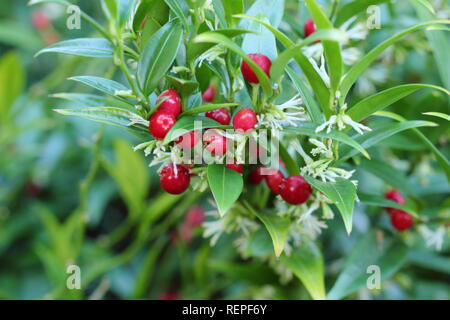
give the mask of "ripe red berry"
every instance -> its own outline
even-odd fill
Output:
[[[166,135],[170,130],[176,122],[176,117],[171,114],[166,113],[158,111],[151,116],[149,123],[149,131],[152,136],[156,139],[160,140],[164,139]]]
[[[228,111],[224,108],[219,108],[221,109],[216,109],[205,113],[205,116],[214,120],[218,122],[223,125],[229,125],[230,123],[231,117]]]
[[[267,75],[268,76],[270,76],[270,69],[272,64],[270,59],[267,57],[261,54],[249,54],[248,57],[256,63]],[[244,61],[243,60],[241,67],[241,71],[243,76],[245,80],[251,83],[259,83],[259,79],[249,65]]]
[[[310,18],[311,19],[307,19],[304,26],[304,36],[307,37],[317,31],[316,26],[313,20]]]
[[[392,201],[402,205],[405,204],[405,200],[403,196],[399,191],[395,190],[390,190],[385,193],[385,198]],[[402,211],[399,209],[386,207],[385,209],[391,214],[398,211]]]
[[[200,138],[200,134],[198,130],[193,130],[177,138],[175,141],[181,148],[185,150],[193,148],[198,142]]]
[[[184,192],[189,186],[190,182],[190,175],[188,169],[181,165],[176,165],[176,172],[175,169],[175,165],[171,164],[163,167],[163,168],[160,174],[160,182],[163,189],[167,192],[171,194],[180,194]]]
[[[192,206],[186,214],[185,223],[192,227],[196,227],[201,225],[203,222],[205,217],[205,213],[202,207],[200,206]]]
[[[265,176],[265,179],[268,186],[274,193],[279,194],[280,192],[280,184],[284,178],[283,174],[279,170],[271,169],[272,172]]]
[[[218,130],[210,129],[206,131],[205,132],[203,136],[203,142],[205,146],[205,149],[213,155],[220,156],[224,155],[226,152],[228,147],[228,143],[227,138],[222,135]]]
[[[36,29],[41,30],[46,29],[50,24],[50,20],[46,13],[44,11],[40,10],[37,10],[32,13],[32,24]]]
[[[238,111],[233,118],[233,127],[239,132],[247,132],[253,129],[255,126],[257,122],[257,118],[255,113],[252,109],[248,108],[243,108]]]
[[[390,219],[392,225],[395,229],[399,231],[403,231],[409,229],[413,224],[413,218],[410,214],[406,212],[401,210],[397,210],[391,214]]]
[[[244,168],[243,164],[232,163],[230,164],[227,163],[225,166],[227,168],[235,171],[239,173],[239,174],[243,174],[243,170]]]
[[[215,96],[215,87],[212,85],[210,85],[205,91],[202,96],[203,101],[208,102],[212,102],[214,100]]]
[[[261,170],[265,169],[262,167],[258,167],[249,174],[248,178],[248,182],[253,185],[257,185],[261,183],[264,178],[264,175],[262,175]]]
[[[181,100],[178,94],[175,90],[171,89],[164,91],[158,98],[156,102],[157,104],[165,97],[167,97],[158,107],[157,111],[159,111],[172,114],[175,118],[176,117],[181,113]]]
[[[295,205],[301,204],[305,202],[309,199],[311,192],[311,187],[302,176],[291,176],[282,180],[279,186],[279,191],[281,196],[287,203]]]

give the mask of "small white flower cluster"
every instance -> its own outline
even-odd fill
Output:
[[[372,129],[360,123],[353,121],[350,116],[348,116],[345,112],[347,109],[347,104],[345,104],[339,108],[338,114],[331,116],[328,121],[325,122],[316,128],[316,133],[320,132],[326,129],[326,133],[330,133],[336,126],[339,131],[346,129],[347,125],[351,127],[360,134],[362,134],[366,131],[372,131]]]
[[[417,228],[424,239],[427,247],[432,247],[434,246],[436,251],[441,251],[443,245],[444,239],[446,232],[446,228],[443,226],[438,227],[435,231],[424,225],[422,225]]]
[[[300,97],[300,95],[297,95],[285,102],[280,105],[271,104],[265,111],[257,116],[258,120],[258,127],[269,128],[273,130],[278,131],[282,130],[285,125],[290,125],[296,127],[298,121],[305,121],[309,118],[306,116],[304,107],[302,107],[303,101]]]
[[[226,52],[226,48],[220,45],[216,45],[207,50],[196,59],[194,64],[198,67],[201,67],[204,61],[208,61],[206,62],[211,63],[214,61],[216,61],[223,65],[225,65],[225,61],[223,57],[222,57]]]
[[[155,166],[160,164],[169,163],[169,162],[175,164],[183,163],[182,149],[177,146],[169,146],[164,144],[163,141],[156,140],[152,140],[147,142],[139,144],[133,148],[134,151],[143,150],[145,156],[153,155],[153,158],[149,165],[150,166]],[[176,171],[176,165],[175,168]]]

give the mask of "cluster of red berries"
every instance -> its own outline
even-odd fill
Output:
[[[399,231],[403,231],[409,229],[413,224],[413,217],[408,213],[400,209],[392,208],[387,207],[386,209],[390,215],[390,220],[392,225],[395,229]],[[401,205],[405,205],[405,200],[403,196],[399,191],[395,190],[390,190],[385,193],[385,198]]]
[[[175,90],[170,89],[163,92],[158,98],[156,102],[159,105],[156,111],[151,117],[149,121],[149,132],[156,140],[163,140],[172,127],[174,126],[182,109],[181,100],[178,94]],[[246,133],[254,129],[257,123],[257,117],[255,112],[250,108],[242,108],[238,110],[232,119],[228,110],[223,108],[205,112],[205,116],[223,125],[230,125],[230,121],[237,132]],[[161,186],[168,192],[174,194],[179,194],[185,191],[188,187],[190,183],[190,174],[188,166],[171,164],[165,166],[162,170],[160,176]],[[207,129],[202,136],[205,149],[214,156],[220,156],[226,154],[228,147],[228,140],[219,130],[213,129]],[[183,149],[189,149],[194,147],[200,139],[201,133],[196,131],[191,131],[178,138],[175,142]],[[270,71],[271,63],[270,59],[263,55],[259,54],[250,54],[248,55],[268,76]],[[258,78],[248,64],[244,61],[241,66],[242,75],[246,81],[253,83],[259,83]],[[203,94],[202,97],[205,102],[210,102],[214,100],[215,96],[215,87],[211,84]],[[232,163],[225,166],[241,174],[243,173],[243,164]]]
[[[285,178],[281,171],[273,169],[268,169],[263,167],[259,167],[250,173],[248,180],[250,184],[257,185],[261,183],[264,180],[271,191],[281,196],[283,200],[290,204],[295,205],[303,204],[309,199],[312,190],[310,185],[306,182],[304,178],[296,175]],[[265,175],[263,175],[263,170],[266,170]]]

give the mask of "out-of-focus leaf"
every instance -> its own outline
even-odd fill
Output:
[[[448,121],[450,121],[450,115],[438,112],[424,112],[426,113],[422,113],[426,115],[438,117]]]
[[[398,204],[398,203],[386,199],[378,195],[375,195],[358,193],[358,198],[359,196],[360,201],[368,205],[379,206],[377,207],[388,208],[394,208],[402,210],[407,212],[416,217],[418,217],[417,212],[413,209],[407,206]]]
[[[373,266],[379,267],[381,280],[387,279],[397,271],[406,261],[408,249],[403,243],[395,241],[384,243],[378,243],[375,232],[370,232],[357,241],[349,256],[349,257],[342,271],[327,296],[327,299],[334,300],[341,299],[363,287],[365,287],[370,275],[368,267]]]
[[[16,52],[9,52],[1,57],[0,62],[0,119],[6,119],[9,110],[12,106],[14,102],[18,97],[21,93],[24,87],[25,83],[25,71],[19,56]]]
[[[338,10],[335,21],[335,26],[338,27],[354,16],[364,11],[366,11],[369,6],[381,4],[390,0],[354,0],[344,5]]]
[[[236,24],[235,20],[232,15],[243,13],[244,9],[244,1],[242,0],[221,0],[224,9],[225,17],[226,20],[229,26],[232,26]]]
[[[304,242],[298,247],[294,248],[289,256],[285,254],[281,258],[281,262],[288,268],[298,277],[310,294],[313,299],[318,300],[326,300],[326,295],[324,279],[325,278],[324,269],[324,262],[322,254],[320,250],[313,242],[309,241],[310,242]]]

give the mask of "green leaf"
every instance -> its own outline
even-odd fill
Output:
[[[214,198],[221,216],[224,216],[226,213],[233,205],[239,197],[242,191],[243,187],[243,179],[241,175],[235,171],[227,168],[223,165],[217,164],[212,164],[208,166],[207,172],[208,182]]]
[[[141,55],[138,65],[138,79],[146,95],[147,95],[154,91],[160,81],[165,75],[171,66],[175,59],[183,36],[183,31],[180,24],[170,22],[157,31],[149,40]]]
[[[15,47],[19,49],[23,49],[31,51],[35,51],[39,49],[43,46],[41,38],[36,34],[35,30],[29,27],[18,21],[9,21],[3,18],[3,21],[0,21],[0,43],[10,45],[11,47]]]
[[[341,41],[345,41],[347,38],[346,34],[340,30],[336,29],[322,29],[324,30],[319,30],[308,37],[299,43],[299,44],[289,48],[282,52],[279,56],[273,63],[271,69],[271,78],[274,82],[278,83],[283,75],[288,64],[297,54],[301,49],[303,47],[319,40]]]
[[[329,90],[323,80],[319,74],[305,55],[299,50],[294,58],[294,59],[303,71],[315,94],[317,99],[327,115],[331,115],[331,111],[328,106],[329,100],[330,95]],[[238,18],[249,19],[255,21],[263,25],[273,33],[278,40],[285,48],[289,48],[294,46],[296,44],[281,32],[267,23],[261,20],[251,16],[245,15],[240,14],[234,16]]]
[[[391,123],[383,125],[376,129],[370,132],[367,132],[362,135],[357,135],[353,137],[354,141],[359,144],[364,148],[367,149],[392,136],[400,132],[410,129],[420,127],[424,127],[437,126],[433,122],[423,121],[417,120],[415,121],[408,121],[397,123]],[[342,146],[340,152],[341,156],[339,162],[344,161],[358,153],[358,151],[349,148],[345,146]]]
[[[316,132],[317,125],[310,123],[302,122],[304,123],[299,123],[297,127],[288,127],[283,129],[283,133],[289,134],[304,135],[312,137],[325,138],[333,139],[348,145],[354,148],[363,154],[365,157],[370,158],[370,157],[366,150],[357,142],[355,140],[344,133],[336,130],[331,130],[329,134],[326,131]]]
[[[168,75],[166,77],[170,82],[175,89],[180,95],[183,99],[183,97],[187,97],[189,96],[198,89],[199,85],[197,81],[187,80]]]
[[[286,71],[292,82],[295,88],[296,88],[305,104],[308,113],[314,123],[318,125],[324,122],[325,120],[324,116],[314,98],[309,91],[309,88],[305,84],[300,78],[291,68],[287,67]]]
[[[447,90],[450,90],[450,72],[447,71],[450,70],[450,62],[448,58],[448,52],[450,52],[450,43],[448,39],[448,30],[444,31],[438,30],[430,30],[425,32],[425,33],[430,44],[433,52],[433,56],[436,61],[437,66],[437,70],[439,73],[443,83]],[[432,6],[427,0],[416,0],[413,3],[420,19],[426,21],[436,19],[436,15]]]
[[[236,23],[235,19],[233,19],[233,15],[243,13],[244,9],[244,4],[243,0],[221,0],[225,13],[225,18],[229,26],[234,26]]]
[[[354,205],[356,197],[356,188],[354,184],[350,181],[342,178],[337,178],[335,182],[326,182],[320,181],[306,175],[305,178],[309,184],[320,191],[334,203],[338,209],[341,215],[345,225],[348,234],[350,234],[352,230],[352,220]]]
[[[249,16],[256,16],[262,14],[268,17],[269,22],[274,28],[278,28],[282,20],[284,13],[285,3],[284,5],[285,0],[277,0],[275,6],[273,0],[256,0],[252,5],[247,11],[246,14]]]
[[[264,224],[272,240],[274,250],[276,257],[279,257],[283,251],[286,240],[289,232],[290,220],[286,217],[281,217],[274,213],[260,213],[255,210],[247,203],[245,203],[246,208]]]
[[[6,119],[8,113],[14,102],[19,96],[22,92],[24,88],[25,84],[25,70],[20,58],[16,52],[9,52],[2,56],[0,60],[0,119]]]
[[[239,106],[239,104],[235,103],[223,103],[221,104],[207,104],[192,108],[185,111],[180,115],[182,116],[189,115],[193,115],[210,111],[222,108],[228,109],[229,108]]]
[[[193,130],[201,130],[207,128],[220,128],[224,129],[226,128],[230,128],[230,126],[225,126],[216,121],[206,117],[198,116],[184,116],[178,120],[175,124],[167,134],[164,140],[165,145],[166,144],[176,139],[182,135]]]
[[[148,138],[148,121],[142,118],[136,114],[126,110],[113,107],[86,107],[88,108],[72,109],[54,109],[54,111],[63,115],[80,117],[86,119],[107,124],[123,127],[130,130],[136,130],[141,133],[145,134]]]
[[[426,115],[433,116],[441,118],[445,120],[450,121],[450,115],[438,112],[426,112],[422,114]]]
[[[408,251],[408,249],[403,243],[394,241],[390,242],[378,243],[375,232],[370,232],[357,241],[349,256],[349,257],[342,271],[338,277],[334,285],[328,294],[327,298],[331,300],[341,299],[358,290],[366,286],[368,278],[371,274],[367,272],[369,266],[378,266],[380,269],[380,275],[382,280],[389,278],[392,275],[405,263]]]
[[[398,203],[386,199],[378,195],[368,194],[358,193],[358,196],[361,202],[365,203],[365,204],[379,207],[386,208],[386,207],[399,209],[405,211],[409,213],[415,217],[419,217],[418,216],[417,212],[413,209],[407,206],[398,204]]]
[[[117,2],[117,9],[118,11],[117,16],[117,20],[118,26],[121,30],[130,19],[136,0],[116,0]]]
[[[251,20],[245,29],[253,31],[256,33],[250,33],[245,35],[241,46],[243,50],[246,54],[256,53],[265,55],[272,61],[277,58],[277,53],[276,40],[273,34],[266,28],[262,25]],[[267,23],[269,23],[268,19],[264,17],[260,18]]]
[[[408,255],[408,262],[417,266],[431,270],[447,274],[450,274],[450,257],[443,256],[433,253],[429,251],[421,250],[411,250]]]
[[[187,18],[181,5],[179,0],[164,0],[165,2],[169,7],[175,14],[180,20],[182,22],[183,26],[185,29],[187,34],[188,34],[190,29],[189,24],[187,20]]]
[[[127,100],[117,96],[116,93],[118,91],[127,91],[131,90],[124,85],[113,80],[92,76],[77,76],[69,78],[69,80],[77,81],[100,91],[106,94],[110,95],[114,97],[123,100]]]
[[[295,161],[288,152],[286,148],[280,142],[279,146],[279,150],[280,156],[283,161],[287,171],[288,171],[289,175],[299,175],[300,173],[299,167]]]
[[[308,241],[309,242],[304,242],[293,250],[289,256],[285,255],[281,256],[281,263],[291,270],[300,280],[308,291],[313,299],[318,300],[325,300],[326,296],[324,280],[325,275],[324,272],[324,262],[322,254],[319,248],[312,242]]]
[[[217,32],[206,32],[197,36],[194,40],[195,43],[204,43],[202,42],[220,44],[239,55],[251,68],[255,73],[259,80],[264,92],[266,96],[270,96],[272,93],[272,86],[268,77],[264,72],[254,61],[249,58],[239,46],[227,37]]]
[[[366,118],[377,111],[381,110],[389,106],[399,100],[415,92],[420,89],[428,88],[442,91],[449,95],[450,95],[450,92],[443,88],[438,86],[425,84],[407,84],[391,88],[375,94],[364,99],[359,102],[349,109],[347,113],[353,120],[358,122]]]
[[[418,30],[425,27],[430,26],[442,24],[449,24],[450,20],[446,20],[436,20],[423,23],[410,27],[395,35],[383,42],[373,49],[366,55],[355,64],[351,68],[344,76],[339,90],[341,94],[340,103],[341,105],[344,104],[347,95],[350,89],[359,77],[371,64],[384,50],[406,35],[410,33]]]
[[[367,10],[369,6],[381,4],[390,0],[355,0],[344,5],[338,10],[335,21],[335,26],[338,27],[351,18],[360,13]]]
[[[36,57],[42,54],[47,53],[61,53],[71,55],[88,57],[103,58],[112,58],[114,53],[113,49],[108,40],[101,38],[78,38],[59,42],[39,51],[35,56]]]
[[[137,10],[133,20],[133,30],[140,31],[142,23],[146,19],[144,30],[150,27],[151,31],[149,33],[152,34],[168,21],[169,15],[169,8],[166,3],[162,0],[143,0],[140,4]],[[145,32],[144,31],[143,37],[148,33]]]
[[[149,184],[149,173],[147,164],[140,153],[134,152],[132,146],[127,142],[123,140],[116,140],[114,143],[115,159],[115,163],[104,163],[109,174],[113,177],[119,188],[122,197],[125,201],[129,210],[130,215],[134,216],[140,213],[145,204],[145,200],[148,194]]]
[[[343,71],[343,61],[342,57],[339,43],[332,41],[326,40],[322,42],[324,48],[324,52],[327,65],[328,72],[330,77],[330,84],[332,89],[336,92],[338,89],[340,84]],[[332,29],[333,27],[332,23],[328,20],[327,16],[317,3],[316,0],[305,0],[307,7],[311,14],[316,25],[318,30],[323,29]]]
[[[58,93],[50,95],[51,98],[55,98],[62,99],[80,104],[80,106],[87,107],[105,106],[122,108],[126,109],[130,111],[135,111],[134,105],[131,103],[125,103],[119,100],[103,96],[91,94],[69,93]]]

